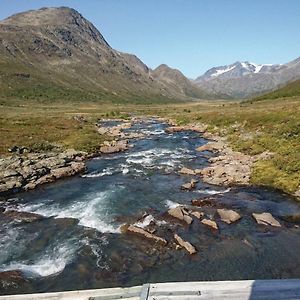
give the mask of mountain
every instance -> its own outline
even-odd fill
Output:
[[[300,58],[286,64],[276,64],[272,65],[266,64],[259,65],[254,63],[246,62],[237,62],[233,64],[219,67],[215,67],[209,70],[195,80],[195,82],[201,89],[210,94],[224,98],[247,98],[262,94],[268,91],[274,90],[290,81],[300,78]]]
[[[233,64],[224,66],[216,67],[213,68],[207,71],[204,75],[200,76],[196,79],[196,82],[201,82],[206,81],[211,79],[222,78],[226,79],[227,78],[238,78],[251,74],[255,74],[262,73],[271,72],[280,68],[280,65],[266,65],[268,64],[259,65],[254,63],[246,62],[236,62]]]
[[[58,8],[45,8],[25,12],[14,15],[0,22],[0,97],[14,97],[52,99],[87,99],[91,100],[104,99],[152,99],[156,98],[189,99],[193,94],[184,89],[174,89],[174,84],[159,80],[147,66],[137,56],[117,51],[111,47],[100,32],[87,20],[79,13],[73,9],[65,7]],[[194,89],[200,91],[199,86]]]
[[[179,70],[171,68],[165,64],[162,64],[155,69],[150,72],[153,78],[166,85],[166,87],[172,87],[172,90],[177,92],[179,94],[183,94],[193,98],[210,98],[211,96],[199,89],[196,84],[184,76]]]
[[[274,99],[290,97],[300,97],[300,79],[297,80],[292,82],[291,82],[284,86],[276,90],[269,93],[267,93],[255,98],[252,100],[251,101],[270,99]]]

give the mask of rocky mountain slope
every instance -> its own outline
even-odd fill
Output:
[[[224,98],[246,98],[255,96],[275,89],[293,80],[300,78],[300,58],[283,65],[276,64],[274,65],[262,65],[246,62],[237,62],[230,65],[212,68],[203,75],[197,78],[195,82],[199,87],[208,93]]]
[[[205,93],[201,90],[190,80],[183,75],[179,70],[171,68],[165,64],[162,64],[152,71],[151,72],[152,77],[162,83],[167,87],[172,87],[172,90],[179,94],[183,94],[189,96],[193,98],[208,98],[212,97],[209,94]]]
[[[14,15],[0,22],[0,96],[11,97],[58,99],[121,99],[158,98],[185,99],[202,94],[200,88],[192,86],[196,93],[191,93],[186,89],[174,89],[174,85],[154,77],[150,69],[136,56],[113,50],[98,30],[87,20],[75,10],[65,7],[58,8],[44,8]]]
[[[292,97],[299,97],[300,95],[300,79],[297,80],[289,83],[283,87],[269,93],[264,94],[252,100],[257,100],[274,99]]]

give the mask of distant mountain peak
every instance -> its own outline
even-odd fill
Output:
[[[281,65],[275,64],[277,65],[269,64],[258,64],[247,61],[238,61],[230,65],[226,65],[212,68],[207,71],[201,76],[196,79],[197,82],[206,81],[213,79],[216,79],[217,77],[224,78],[237,78],[251,74],[263,73],[267,73],[274,70],[275,69],[276,69]]]
[[[70,30],[75,31],[81,32],[81,33],[85,32],[89,37],[107,46],[110,46],[101,34],[94,25],[82,16],[79,12],[74,9],[67,7],[61,6],[63,7],[46,7],[36,10],[31,10],[13,15],[0,22],[0,25],[5,25],[21,27],[37,28],[37,30],[52,30],[52,28],[55,28],[63,34],[68,35]]]
[[[200,88],[208,93],[211,93],[220,97],[237,98],[244,98],[254,96],[273,89],[291,80],[294,80],[300,77],[300,60],[295,60],[286,64],[259,64],[247,61],[238,61],[232,64],[211,68],[202,75],[198,77],[195,81]]]
[[[117,97],[121,99],[131,96],[135,98],[139,96],[146,98],[159,97],[177,99],[184,99],[199,98],[205,95],[200,88],[186,78],[180,71],[170,68],[166,65],[161,65],[156,72],[151,70],[136,56],[118,51],[109,46],[104,38],[95,26],[74,9],[66,7],[52,7],[28,11],[16,14],[0,22],[0,77],[4,74],[6,78],[10,78],[8,82],[15,82],[15,73],[27,73],[38,83],[57,87],[57,90],[64,89],[72,89],[96,93],[98,98],[111,97]],[[32,87],[32,81],[23,82],[28,89],[33,88],[35,93],[35,86]],[[10,93],[10,84],[5,84],[5,90]],[[14,89],[18,89],[17,85],[13,85]]]
[[[3,24],[16,25],[23,26],[39,26],[46,25],[75,24],[80,20],[85,20],[83,16],[80,13],[73,9],[68,7],[44,7],[37,10],[31,10],[24,12],[15,14],[7,18],[0,23]]]

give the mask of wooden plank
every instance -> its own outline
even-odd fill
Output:
[[[119,288],[73,291],[67,292],[49,293],[22,295],[4,296],[0,296],[0,300],[79,300],[116,300],[120,299],[125,300],[212,300],[210,299],[219,300],[223,299],[226,300],[232,299],[233,300],[276,300],[300,300],[300,279],[291,280],[264,280],[228,281],[206,282],[178,282],[168,283],[146,284],[142,286],[138,286],[129,288]]]
[[[261,280],[253,281],[255,280],[235,281],[225,281],[203,282],[182,282],[164,283],[150,284],[149,294],[151,295],[169,293],[171,292],[181,294],[187,292],[191,294],[195,294],[200,290],[239,290],[252,290],[254,286],[256,291],[271,291],[275,289],[281,289],[286,290],[300,288],[300,279],[290,279],[288,280]]]
[[[251,280],[245,281],[196,282],[179,282],[173,283],[151,284],[150,287],[148,300],[193,300],[216,299],[238,299],[242,300],[257,299],[276,299],[281,300],[300,299],[300,280],[262,280],[255,281]]]
[[[0,300],[88,300],[97,297],[102,297],[98,299],[121,299],[130,298],[133,300],[139,300],[140,294],[143,286],[135,286],[137,287],[123,288],[113,288],[105,289],[85,290],[64,292],[45,293],[31,294],[18,295],[4,296],[0,296]]]
[[[142,286],[142,290],[140,296],[140,300],[147,300],[148,298],[150,286],[150,284],[145,284]]]

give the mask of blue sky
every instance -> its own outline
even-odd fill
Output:
[[[191,78],[197,77],[211,67],[233,63],[238,60],[260,63],[285,63],[300,56],[300,0],[84,0],[0,0],[0,20],[14,13],[46,6],[67,6],[75,8],[98,28],[112,47],[118,50],[136,54],[140,58],[153,69],[160,64],[165,63],[172,67],[180,69],[185,75]]]

